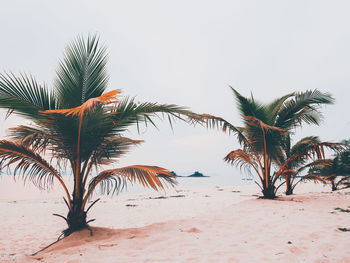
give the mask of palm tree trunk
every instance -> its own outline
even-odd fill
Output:
[[[292,195],[293,193],[293,189],[292,185],[291,180],[292,179],[290,175],[287,175],[286,178],[286,190],[285,194],[288,195]]]
[[[264,179],[263,182],[264,180],[263,184],[262,194],[263,192],[263,198],[268,199],[272,199],[276,198],[276,188],[272,182],[271,182],[270,178],[268,178],[269,182],[270,183],[266,184]]]
[[[331,183],[332,187],[332,191],[336,191],[337,189],[337,187],[334,180],[332,178]]]
[[[72,209],[68,212],[67,219],[68,229],[64,230],[63,232],[65,236],[67,236],[76,231],[82,230],[83,229],[88,228],[88,225],[86,219],[86,213],[83,208],[82,203],[83,205],[83,192],[84,194],[81,177],[79,175],[78,178],[81,180],[75,180],[74,183],[74,190],[72,196],[73,196],[72,205]]]

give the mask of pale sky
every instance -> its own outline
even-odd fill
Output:
[[[350,92],[350,1],[263,0],[197,1],[134,0],[124,1],[64,1],[2,0],[0,10],[1,37],[0,46],[0,72],[8,71],[32,73],[39,82],[52,86],[57,66],[67,44],[80,34],[99,33],[101,42],[107,46],[109,57],[110,89],[122,89],[124,95],[137,96],[137,100],[164,103],[173,103],[191,108],[195,112],[222,116],[235,125],[241,125],[234,99],[227,85],[231,85],[247,97],[252,92],[257,100],[268,102],[277,97],[293,91],[302,91],[316,88],[334,95],[337,104],[324,108],[325,120],[320,127],[305,127],[297,132],[295,139],[310,135],[318,135],[324,140],[337,141],[350,138],[349,96]],[[182,123],[175,124],[173,132],[168,124],[158,122],[160,130],[143,128],[139,136],[134,128],[127,136],[136,139],[143,139],[147,141],[120,161],[120,165],[137,164],[158,165],[185,175],[197,170],[209,175],[234,175],[237,171],[221,160],[229,151],[238,147],[236,138],[216,131],[210,131],[200,127],[191,127]],[[0,132],[2,139],[6,128],[19,121],[13,117],[3,122]],[[0,117],[4,121],[5,112],[1,112]]]

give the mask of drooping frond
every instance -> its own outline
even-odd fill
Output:
[[[295,173],[295,175],[299,175],[300,173],[306,169],[310,168],[321,167],[328,166],[326,167],[331,167],[333,164],[333,160],[331,159],[318,159],[300,167],[299,167]]]
[[[319,176],[320,175],[313,174],[309,173],[311,174],[308,174],[302,177],[304,178],[301,179],[306,180],[311,180],[315,182],[315,183],[319,182],[326,183],[325,179]]]
[[[312,159],[325,160],[325,149],[331,150],[338,153],[346,149],[346,145],[340,143],[322,142],[320,140],[317,136],[310,136],[302,139],[293,146],[291,150],[291,155],[283,164],[280,169],[278,173],[281,173],[284,169],[292,167],[298,168],[297,167],[303,165],[308,159]]]
[[[249,142],[248,141],[244,134],[244,128],[242,127],[237,127],[233,125],[224,119],[220,117],[215,116],[208,114],[203,114],[201,115],[206,124],[208,128],[213,128],[218,127],[216,128],[221,128],[223,132],[226,132],[235,134],[238,138],[240,144],[246,144]]]
[[[142,143],[144,141],[142,140],[133,140],[129,138],[123,137],[114,137],[112,138],[106,138],[100,145],[93,153],[91,159],[92,164],[96,166],[101,165],[107,165],[113,162],[118,158],[119,158],[126,153],[127,153],[129,148],[134,145],[138,145]]]
[[[38,115],[38,111],[42,110],[46,110],[55,109],[55,99],[52,93],[50,93],[46,87],[40,86],[32,76],[21,74],[20,77],[17,77],[13,74],[9,74],[0,74],[0,107],[8,109],[11,114],[13,112],[22,116],[36,119]]]
[[[101,186],[101,191],[108,194],[111,193],[118,193],[124,186],[128,182],[134,183],[137,182],[141,183],[145,187],[149,187],[155,190],[164,189],[164,183],[168,183],[172,185],[176,184],[176,182],[173,174],[163,168],[155,166],[139,165],[134,165],[115,169],[106,170],[101,172],[90,181],[89,186],[89,190],[85,197],[84,202],[85,203],[90,195],[98,184],[102,185]]]
[[[253,168],[259,177],[261,178],[261,174],[259,171],[260,167],[259,166],[259,161],[257,156],[252,153],[250,153],[240,149],[232,151],[223,159],[223,160],[233,165],[237,166],[241,168],[245,168],[249,169]]]
[[[86,42],[82,37],[79,37],[66,48],[65,56],[57,71],[57,78],[55,82],[56,96],[57,94],[59,108],[62,109],[74,108],[82,104],[91,98],[100,97],[107,87],[108,77],[106,71],[106,66],[107,58],[105,54],[105,48],[98,48],[99,40],[97,36],[89,36]]]
[[[44,188],[52,184],[54,177],[60,180],[62,179],[60,175],[57,170],[38,154],[34,152],[29,148],[19,143],[15,143],[1,139],[0,144],[0,167],[3,169],[11,165],[17,164],[13,170],[14,175],[22,174],[25,179],[29,179],[31,181],[37,186]]]
[[[22,125],[16,127],[10,128],[10,137],[16,142],[18,142],[27,147],[31,147],[34,151],[39,152],[45,151],[51,140],[51,134],[49,134],[41,127],[36,127],[36,128],[28,126]]]
[[[138,125],[141,123],[150,124],[156,127],[156,125],[153,120],[153,118],[161,118],[166,116],[171,126],[174,120],[179,119],[187,122],[193,124],[200,123],[203,121],[200,115],[194,113],[183,107],[178,106],[173,104],[162,104],[146,102],[144,103],[136,103],[133,99],[126,98],[111,109],[111,116],[115,124],[114,129],[115,131],[120,132],[124,131],[132,125]]]

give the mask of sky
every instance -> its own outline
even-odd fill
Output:
[[[350,92],[350,28],[350,1],[263,0],[168,1],[164,0],[94,1],[36,1],[2,0],[0,10],[1,37],[0,46],[0,72],[32,73],[39,82],[51,87],[55,77],[55,71],[66,46],[79,35],[99,34],[101,43],[106,46],[109,54],[108,71],[110,75],[109,90],[120,88],[125,96],[137,96],[137,101],[172,103],[187,107],[198,113],[207,113],[223,117],[235,125],[241,124],[233,95],[228,86],[232,86],[242,94],[248,96],[252,93],[257,101],[268,102],[289,92],[316,89],[331,93],[337,103],[323,108],[324,122],[318,127],[304,127],[296,131],[294,139],[317,134],[322,140],[337,141],[350,138],[349,96]],[[172,130],[167,122],[157,121],[159,129],[142,127],[139,135],[135,128],[125,135],[134,139],[143,139],[146,143],[135,148],[116,165],[144,164],[161,166],[186,176],[198,170],[207,175],[239,176],[238,170],[223,162],[223,157],[230,151],[239,147],[236,138],[218,131],[177,122]],[[0,113],[1,126],[0,135],[4,139],[7,128],[23,122],[14,115],[5,121],[5,111]]]

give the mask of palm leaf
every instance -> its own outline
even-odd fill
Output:
[[[321,105],[330,104],[334,104],[334,98],[328,93],[323,93],[316,89],[316,90],[297,93],[294,99],[287,101],[279,112],[275,124],[276,126],[287,129],[297,126],[301,125],[302,123],[313,124],[318,125],[322,117],[322,115],[319,109]]]
[[[224,161],[225,161],[233,165],[238,166],[241,168],[246,168],[248,169],[253,168],[259,177],[261,178],[261,175],[259,171],[260,166],[259,163],[259,159],[257,159],[257,156],[253,154],[240,149],[232,151],[230,153],[225,156]]]
[[[138,127],[140,123],[145,123],[146,125],[149,123],[155,127],[157,127],[153,120],[155,118],[161,119],[167,116],[170,124],[177,119],[187,122],[191,124],[202,123],[203,121],[201,115],[194,113],[183,107],[178,106],[173,104],[162,104],[146,102],[144,103],[135,103],[134,98],[125,98],[119,103],[115,107],[111,108],[111,117],[115,125],[114,127],[114,131],[119,133],[124,131],[132,125],[137,125]]]
[[[155,166],[139,165],[130,166],[114,169],[106,170],[101,172],[90,181],[88,193],[86,195],[84,201],[84,206],[88,198],[93,191],[97,185],[101,184],[101,192],[109,194],[110,193],[117,193],[122,190],[125,185],[128,181],[134,183],[137,181],[145,187],[149,187],[155,190],[164,189],[164,182],[168,183],[172,185],[176,184],[173,174],[163,168]]]
[[[288,99],[295,95],[295,93],[290,93],[277,99],[272,102],[266,106],[266,112],[270,117],[269,123],[271,123],[274,125],[276,124],[274,123],[278,114],[283,107],[283,106],[287,99]]]
[[[105,48],[98,48],[99,40],[97,36],[89,36],[86,42],[82,37],[79,37],[66,48],[65,56],[57,71],[57,78],[55,82],[55,87],[59,108],[74,108],[82,104],[91,98],[100,97],[107,87],[108,77],[106,73],[106,66],[107,58],[105,54]]]
[[[0,144],[0,168],[3,169],[11,165],[17,164],[13,171],[14,176],[21,172],[25,180],[27,179],[34,183],[37,186],[41,188],[46,188],[52,184],[54,178],[58,179],[65,191],[70,202],[70,199],[68,191],[63,181],[61,176],[57,170],[38,154],[36,153],[26,146],[19,143],[15,143],[1,139]]]
[[[100,165],[106,165],[110,164],[116,160],[118,158],[127,153],[129,148],[132,146],[141,144],[144,140],[133,140],[129,138],[123,137],[115,137],[111,138],[105,138],[105,140],[100,145],[93,153],[91,159],[92,165],[93,163],[96,167]]]
[[[237,102],[238,103],[238,107],[241,116],[251,116],[257,118],[266,123],[269,121],[267,117],[266,110],[266,106],[254,100],[253,95],[251,98],[247,98],[243,96],[236,90],[230,86],[230,87],[234,94]]]
[[[202,114],[201,116],[202,118],[205,122],[208,128],[213,128],[218,127],[216,128],[221,128],[223,132],[234,133],[238,138],[240,144],[248,144],[248,139],[245,137],[244,132],[245,129],[242,127],[237,127],[230,123],[224,119],[223,118],[208,114]]]
[[[55,109],[55,99],[52,92],[51,94],[45,86],[40,86],[33,77],[28,75],[22,74],[18,77],[11,73],[11,74],[6,73],[4,74],[0,74],[0,107],[8,109],[10,111],[25,117],[28,117],[35,120],[38,116],[38,111],[42,110],[46,110]]]
[[[51,141],[52,136],[42,127],[32,127],[24,125],[21,125],[16,127],[10,128],[10,138],[11,138],[15,141],[20,143],[25,146],[30,147],[35,151],[38,152],[44,152],[47,148]]]

